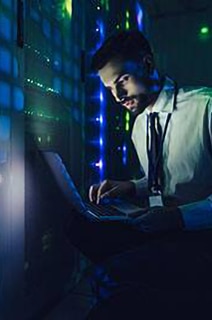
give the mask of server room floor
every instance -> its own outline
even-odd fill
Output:
[[[93,294],[90,286],[88,282],[84,277],[78,284],[71,294],[67,296],[64,300],[53,309],[51,311],[43,320],[85,320],[87,315],[91,309],[95,304],[96,300],[94,295]]]

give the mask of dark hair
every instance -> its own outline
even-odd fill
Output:
[[[145,37],[140,31],[136,30],[132,30],[128,31],[123,31],[117,34],[110,36],[102,45],[96,52],[92,58],[91,67],[94,71],[97,71],[104,67],[107,62],[113,58],[118,58],[129,59],[140,60],[144,54],[151,54],[152,56],[152,51],[148,41]]]

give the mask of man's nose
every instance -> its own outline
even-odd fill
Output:
[[[116,88],[116,91],[114,93],[115,100],[118,102],[122,102],[120,101],[125,98],[127,96],[127,92],[124,88],[120,87],[121,88]]]

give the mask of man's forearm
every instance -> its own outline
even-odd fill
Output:
[[[136,196],[143,197],[147,196],[148,194],[148,182],[146,177],[142,177],[144,178],[132,180],[130,181],[133,182],[135,186],[136,194]]]

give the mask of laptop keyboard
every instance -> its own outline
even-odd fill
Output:
[[[109,205],[105,204],[105,205],[98,204],[98,205],[94,203],[87,203],[86,205],[87,209],[91,210],[93,212],[98,216],[126,216],[126,214],[114,208]]]

